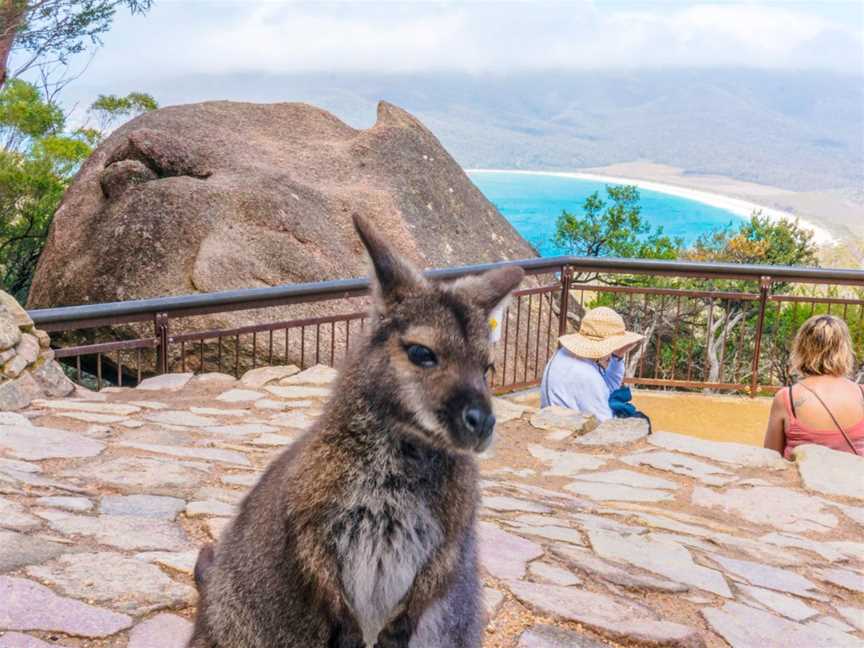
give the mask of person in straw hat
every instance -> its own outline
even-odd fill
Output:
[[[622,386],[625,370],[624,355],[643,341],[645,336],[626,330],[623,318],[610,307],[598,307],[587,312],[583,318],[578,332],[559,337],[559,348],[545,369],[541,386],[541,403],[544,408],[554,404],[594,415],[600,422],[614,418],[609,402],[610,394]]]

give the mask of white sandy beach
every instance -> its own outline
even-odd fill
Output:
[[[836,244],[836,238],[826,229],[794,214],[738,198],[685,187],[637,178],[580,172],[529,171],[523,170],[491,169],[465,169],[469,173],[500,173],[555,176],[615,184],[634,185],[641,189],[663,193],[691,200],[729,211],[743,219],[749,218],[754,211],[759,210],[765,216],[773,220],[787,219],[799,221],[800,225],[813,232],[815,241],[819,246]]]

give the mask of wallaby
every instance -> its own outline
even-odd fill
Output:
[[[524,273],[520,267],[506,267],[447,283],[429,280],[392,250],[364,220],[356,215],[353,223],[373,262],[373,309],[369,334],[345,363],[326,408],[314,427],[272,463],[246,498],[215,548],[204,547],[195,570],[200,596],[191,648],[472,648],[481,646],[483,620],[474,520],[479,496],[475,455],[489,447],[495,422],[486,375],[491,366],[489,315],[519,285]]]

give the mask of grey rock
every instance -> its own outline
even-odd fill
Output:
[[[584,546],[585,543],[579,531],[570,528],[552,525],[523,525],[512,522],[508,523],[517,528],[521,534],[532,536]]]
[[[7,313],[3,312],[0,316],[0,351],[4,351],[16,346],[21,339],[21,333],[18,325],[8,317]]]
[[[819,611],[807,605],[798,598],[767,589],[744,585],[738,585],[738,589],[759,604],[785,617],[799,622],[816,616]]]
[[[828,583],[855,593],[864,594],[864,574],[844,569],[834,568],[828,568],[824,569],[817,569],[813,572],[819,580]]]
[[[247,466],[251,465],[247,457],[239,452],[214,448],[191,448],[180,446],[171,446],[156,444],[128,442],[120,442],[118,446],[137,449],[160,454],[197,459],[216,462],[227,463],[242,466]]]
[[[555,565],[538,560],[529,564],[529,574],[538,581],[563,586],[569,586],[581,584],[582,580],[570,571]]]
[[[34,535],[27,535],[17,532],[0,530],[0,573],[9,572],[23,566],[37,564],[51,559],[70,550],[66,545]]]
[[[644,489],[659,489],[674,490],[678,488],[678,484],[675,482],[659,478],[628,470],[612,470],[614,471],[597,472],[586,474],[581,474],[576,477],[579,481],[595,482],[616,485],[625,485],[629,487]]]
[[[229,517],[235,514],[235,508],[233,505],[217,501],[194,501],[188,503],[185,510],[187,517],[215,516],[220,517]]]
[[[185,648],[192,634],[194,624],[183,618],[172,614],[162,613],[135,626],[130,634],[128,648]]]
[[[17,346],[16,349],[16,355],[14,356],[3,365],[2,372],[4,376],[10,379],[14,379],[20,376],[30,364],[25,358],[17,354]]]
[[[25,426],[25,427],[33,425],[29,418],[15,412],[7,411],[0,411],[0,425]]]
[[[533,502],[505,496],[484,496],[482,500],[483,506],[489,509],[500,511],[515,511],[539,513],[551,513],[552,511],[549,507]]]
[[[45,395],[52,398],[59,397],[66,397],[75,391],[76,387],[74,383],[67,377],[63,370],[57,362],[47,361],[39,364],[31,373],[34,380],[44,394]]]
[[[525,412],[533,410],[533,408],[515,403],[505,398],[493,397],[492,401],[493,413],[495,415],[497,424],[500,425],[510,421],[520,419]]]
[[[764,468],[775,470],[781,470],[786,468],[790,465],[775,451],[744,444],[709,441],[690,436],[663,432],[656,432],[648,437],[648,442],[655,446],[674,451],[697,455],[739,467]]]
[[[576,521],[578,525],[586,529],[594,529],[607,530],[625,534],[643,534],[647,532],[647,528],[625,524],[597,515],[585,513],[574,513],[570,516]]]
[[[109,606],[118,611],[138,616],[169,607],[185,607],[195,601],[195,588],[174,581],[153,565],[115,553],[99,552],[90,553],[66,554],[46,564],[28,567],[26,571],[32,577],[49,584],[62,594],[98,604]]]
[[[36,503],[41,506],[65,510],[75,512],[87,512],[93,508],[93,503],[90,499],[82,497],[64,496],[48,496],[37,498]]]
[[[805,597],[820,599],[824,597],[815,584],[794,572],[787,569],[782,569],[754,562],[730,558],[716,554],[710,554],[711,559],[719,565],[726,573],[731,574],[753,585],[777,591],[790,593]]]
[[[735,477],[732,473],[707,463],[688,456],[672,452],[660,451],[633,454],[620,458],[623,462],[636,466],[643,465],[657,469],[671,472],[696,479],[710,485],[721,486],[734,481]]]
[[[151,550],[180,551],[188,548],[189,542],[185,532],[174,523],[160,519],[126,516],[116,516],[104,515],[97,517],[71,516],[49,522],[51,528],[65,535],[80,535],[93,537],[98,543],[124,550],[146,551]]]
[[[827,542],[820,542],[797,536],[786,534],[773,532],[759,537],[758,542],[765,544],[769,544],[781,547],[792,547],[804,549],[814,553],[829,561],[834,562],[843,560],[847,557],[847,553]]]
[[[294,365],[289,365],[285,366],[270,366],[249,370],[241,377],[240,382],[243,386],[255,389],[262,387],[271,382],[287,378],[296,374],[300,373],[300,369]]]
[[[329,388],[321,387],[298,385],[292,385],[280,386],[269,386],[265,388],[270,393],[280,398],[287,399],[306,399],[313,398],[324,399],[329,398],[331,392]]]
[[[179,512],[185,510],[186,502],[182,499],[173,497],[150,495],[108,496],[101,497],[100,504],[101,514],[152,518],[168,520],[174,520]]]
[[[298,430],[306,430],[312,427],[316,418],[310,417],[306,412],[296,410],[284,413],[273,417],[270,422],[277,426],[292,428]]]
[[[810,531],[825,532],[836,527],[838,521],[836,516],[825,510],[824,502],[819,499],[787,488],[775,487],[731,488],[722,493],[700,487],[693,489],[691,500],[694,505],[709,508],[719,508],[728,513],[733,513],[753,523],[771,526],[784,531],[797,532],[805,532]]]
[[[253,402],[263,398],[266,395],[258,391],[246,389],[231,389],[217,396],[216,400],[229,403],[248,402]]]
[[[148,458],[123,457],[102,462],[93,463],[61,473],[65,476],[83,478],[95,484],[114,486],[126,491],[141,492],[173,496],[198,485],[206,475],[200,470],[176,461],[166,461]]]
[[[40,523],[38,519],[27,513],[27,510],[21,505],[14,501],[0,497],[0,527],[10,529],[28,529],[39,525]]]
[[[569,491],[596,501],[648,502],[659,502],[673,499],[673,495],[667,491],[598,482],[576,481],[563,487]]]
[[[864,500],[864,459],[849,452],[842,452],[819,445],[807,444],[798,446],[794,449],[793,454],[803,483],[806,489],[824,494]]]
[[[508,585],[511,591],[520,601],[542,613],[578,623],[613,639],[663,646],[686,648],[700,648],[704,646],[704,640],[695,629],[675,623],[660,620],[654,611],[636,602],[620,598],[614,598],[574,588],[515,581],[509,581]]]
[[[483,601],[487,620],[492,620],[497,614],[504,600],[504,596],[502,592],[490,587],[484,587],[483,592]]]
[[[595,530],[588,533],[591,544],[596,554],[603,558],[628,564],[662,576],[675,582],[681,583],[728,598],[732,598],[732,594],[725,580],[720,572],[696,564],[686,548],[677,543],[657,538],[652,534],[645,536],[623,536],[612,532]]]
[[[25,309],[19,304],[17,300],[5,291],[0,290],[0,308],[2,308],[3,319],[11,319],[13,323],[19,328],[28,328],[33,326],[33,321]]]
[[[546,430],[564,430],[572,434],[585,434],[597,427],[598,423],[596,418],[571,409],[558,406],[550,406],[539,410],[530,417],[530,424],[537,429]]]
[[[165,425],[187,427],[203,427],[219,425],[219,421],[211,417],[207,417],[191,413],[187,411],[171,410],[158,410],[145,415],[145,419],[149,421]]]
[[[117,403],[85,401],[68,399],[58,399],[54,400],[38,400],[33,402],[33,406],[45,409],[82,412],[87,412],[116,415],[123,417],[137,413],[141,411],[140,406],[124,403]]]
[[[528,449],[532,456],[552,468],[544,474],[552,476],[574,476],[585,471],[595,470],[605,465],[608,460],[594,455],[552,450],[538,445],[529,445]]]
[[[523,632],[519,639],[518,648],[606,648],[606,644],[576,632],[548,625],[535,625]]]
[[[773,614],[730,601],[721,608],[703,608],[701,612],[711,629],[722,637],[734,648],[788,648],[792,647],[823,648],[860,648],[862,641],[847,634],[822,626],[805,626],[782,618]]]
[[[220,478],[222,482],[228,484],[249,487],[255,486],[260,478],[260,475],[256,473],[242,473],[240,474],[236,474],[224,475]]]
[[[50,643],[44,642],[31,636],[15,632],[7,632],[0,635],[0,648],[66,648],[56,643]]]
[[[15,348],[17,357],[22,359],[28,365],[33,364],[39,356],[40,350],[40,346],[37,338],[31,334],[25,333],[21,335],[20,340]]]
[[[9,630],[60,632],[75,636],[94,638],[108,637],[132,626],[132,619],[126,615],[85,604],[73,599],[58,596],[45,586],[26,579],[0,576],[0,627]]]
[[[579,548],[560,545],[554,545],[551,549],[552,554],[563,561],[568,565],[584,573],[593,578],[599,578],[613,584],[629,589],[639,591],[653,591],[671,593],[687,592],[690,586],[681,583],[629,571],[600,559],[589,551]]]
[[[503,579],[524,577],[527,563],[543,554],[542,546],[508,532],[493,524],[481,521],[478,525],[479,551],[481,564],[493,577]]]
[[[864,608],[853,607],[846,605],[835,604],[836,611],[850,624],[859,632],[864,632]]]
[[[39,460],[57,458],[80,458],[93,457],[101,453],[106,446],[102,443],[73,432],[42,427],[20,426],[5,426],[0,426],[0,448],[4,448],[14,457],[27,460]]]
[[[147,391],[178,391],[184,387],[193,377],[193,373],[176,373],[172,374],[164,374],[145,379],[139,383],[136,389]]]
[[[29,373],[25,373],[15,380],[0,381],[0,410],[19,410],[28,406],[33,400],[44,396],[42,389],[35,380]]]
[[[239,424],[219,425],[205,428],[205,432],[216,435],[232,437],[245,437],[277,432],[279,428],[264,424],[258,423],[247,423],[243,424]]]
[[[280,385],[328,385],[338,378],[338,371],[331,367],[322,364],[318,364],[307,369],[280,380]]]
[[[619,418],[614,418],[607,421],[602,422],[593,430],[574,439],[575,443],[581,445],[606,447],[632,444],[648,436],[649,428],[648,422],[642,419],[636,418],[623,419]]]
[[[139,553],[135,555],[135,560],[142,560],[149,563],[157,563],[176,571],[191,575],[193,574],[199,552],[197,549],[183,552],[169,552],[155,551]]]

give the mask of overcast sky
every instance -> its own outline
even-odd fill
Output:
[[[121,12],[82,81],[89,84],[122,84],[132,78],[143,88],[149,78],[162,80],[194,74],[275,73],[334,71],[411,72],[442,69],[472,72],[506,72],[544,68],[585,69],[678,66],[737,66],[791,69],[814,68],[861,74],[864,67],[864,2],[680,2],[581,1],[561,2],[375,2],[311,3],[264,0],[156,0],[149,15],[133,17]]]

